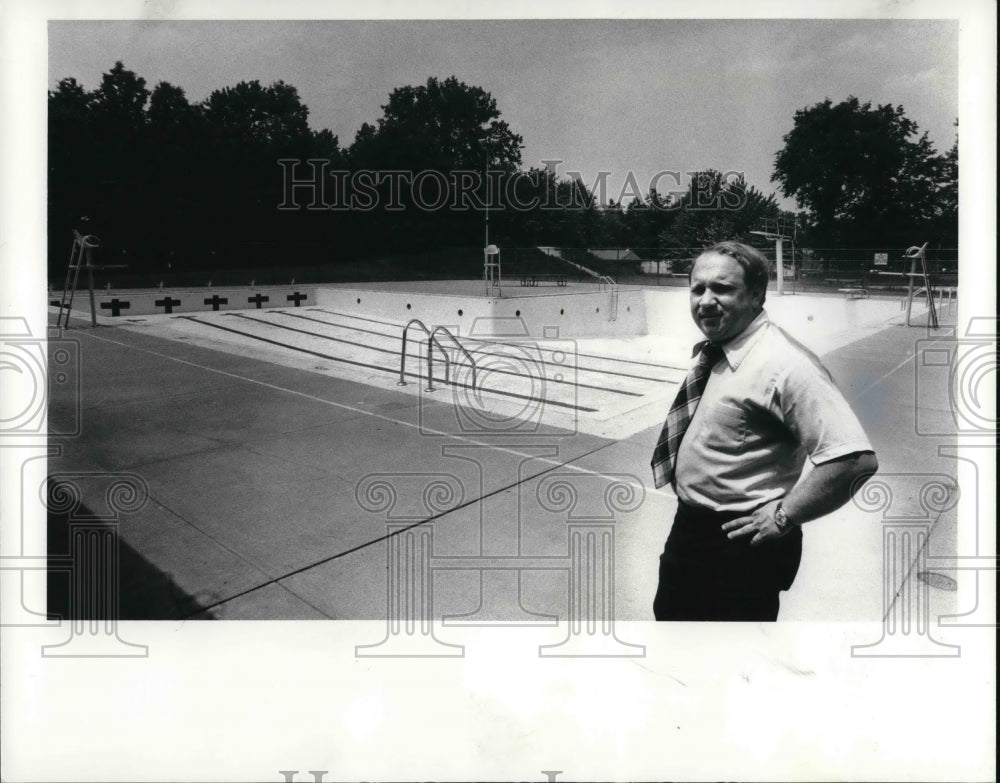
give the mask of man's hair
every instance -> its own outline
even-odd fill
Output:
[[[766,295],[766,290],[769,277],[769,263],[766,257],[758,250],[748,245],[734,241],[724,241],[705,248],[699,256],[714,252],[731,258],[737,262],[743,270],[747,289],[753,293],[760,293]],[[694,269],[693,263],[689,275],[689,283]]]

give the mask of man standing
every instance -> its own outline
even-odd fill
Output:
[[[706,339],[695,347],[698,358],[670,409],[651,461],[656,488],[671,483],[679,500],[677,512],[661,558],[654,613],[657,620],[776,621],[780,591],[789,589],[800,564],[802,540],[801,525],[840,508],[879,467],[874,452],[856,416],[817,357],[772,323],[763,309],[768,277],[767,259],[755,249],[737,242],[722,242],[704,251],[695,261],[689,277],[691,314]]]

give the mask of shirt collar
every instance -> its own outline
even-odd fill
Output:
[[[755,344],[763,332],[764,327],[770,323],[766,311],[762,310],[748,326],[738,335],[721,345],[730,368],[735,371]],[[699,343],[696,347],[697,351],[703,343]]]

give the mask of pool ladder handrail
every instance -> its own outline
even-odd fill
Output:
[[[470,353],[444,325],[438,325],[432,331],[429,339],[428,362],[428,391],[433,391],[433,355],[430,349],[430,343],[435,343],[445,356],[447,361],[447,354],[437,337],[438,332],[441,332],[452,340],[452,341],[465,356],[468,360],[472,370],[472,391],[476,390],[477,369],[475,360]],[[445,377],[445,382],[449,383],[448,365],[446,362]]]
[[[402,341],[401,360],[399,381],[397,382],[397,386],[403,386],[408,385],[405,379],[406,350],[407,342],[407,334],[410,327],[415,324],[421,328],[428,337],[428,387],[426,391],[434,391],[431,375],[431,367],[430,358],[432,354],[433,346],[436,342],[444,357],[446,382],[449,374],[449,367],[450,361],[447,353],[440,344],[440,343],[434,340],[431,330],[418,318],[413,318],[406,325],[403,330]]]

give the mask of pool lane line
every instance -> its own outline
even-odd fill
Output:
[[[629,359],[624,359],[593,354],[580,353],[576,355],[612,362],[632,364],[660,369],[676,370],[687,373],[690,368],[665,364],[660,364]],[[340,317],[351,318],[402,329],[402,325],[394,322],[388,322],[350,314],[341,313],[320,307],[309,308],[309,311],[323,312]],[[504,344],[496,340],[489,340],[478,338],[466,337],[462,338],[469,341],[490,344]],[[554,349],[543,348],[539,350],[554,351]],[[573,338],[559,338],[572,340]]]
[[[469,436],[442,431],[422,425],[324,398],[193,361],[96,334],[92,331],[79,330],[79,335],[208,372],[299,397],[385,422],[500,452],[549,464],[551,468],[521,480],[530,481],[559,468],[612,481],[620,481],[622,476],[612,476],[572,463],[590,456],[620,441],[611,440],[585,453],[560,462],[552,458],[521,452],[514,448],[488,443]],[[665,488],[645,495],[650,501],[660,499],[673,502],[675,497],[671,490]],[[371,544],[386,540],[390,535],[385,535],[376,540],[330,557],[321,562],[326,562]],[[204,608],[199,608],[199,612],[218,606],[238,596],[233,596]],[[241,553],[231,550],[255,569],[261,571],[260,567],[245,558]],[[629,481],[629,485],[645,492],[646,488],[644,484]],[[287,578],[291,574],[285,574],[268,582]],[[266,585],[259,585],[240,594],[245,594]],[[413,526],[426,523],[430,519],[418,522]],[[284,589],[297,595],[283,584]],[[197,531],[197,526],[186,520]]]
[[[157,351],[99,335],[90,330],[76,330],[78,334],[100,341],[208,372],[303,398],[308,400],[418,431],[421,434],[429,434],[519,457],[544,462],[556,467],[564,467],[575,472],[600,478],[610,481],[620,481],[622,476],[605,474],[595,470],[578,466],[572,463],[606,447],[617,444],[620,440],[601,438],[609,441],[594,450],[561,463],[552,458],[520,451],[513,447],[496,445],[467,435],[439,430],[422,423],[415,423],[293,389]],[[648,494],[649,498],[663,497],[669,499],[677,499],[669,486]],[[625,482],[644,493],[647,489],[643,483]],[[191,344],[175,343],[176,345],[191,348]],[[173,342],[170,338],[156,337],[158,339]],[[386,392],[391,390],[375,389]]]
[[[391,339],[400,339],[397,335],[390,334],[355,326],[344,325],[285,311],[274,311],[268,315],[281,315],[333,327],[366,333]],[[674,384],[679,382],[667,379],[633,374],[612,370],[603,370],[577,365],[575,369],[580,371],[652,382]],[[488,344],[512,347],[520,347],[515,343],[506,343],[497,341]],[[491,356],[495,355],[481,349],[472,349],[469,353],[477,353],[482,355]],[[536,350],[544,350],[556,353],[555,349],[542,348],[536,345]],[[474,338],[464,337],[460,340],[470,341]],[[573,353],[577,356],[581,354]]]
[[[394,369],[329,355],[243,332],[218,324],[200,319],[196,316],[181,316],[182,319],[249,338],[255,340],[320,358],[397,375],[398,371]],[[479,388],[479,392],[545,404],[581,412],[594,413],[600,412],[596,408],[526,395],[500,390]],[[435,379],[436,382],[458,388],[462,388],[477,391],[468,385],[442,379]],[[421,374],[406,373],[407,377],[422,378]]]
[[[422,434],[429,434],[512,455],[548,463],[557,467],[561,465],[575,472],[617,482],[622,478],[617,475],[609,475],[590,469],[571,464],[575,460],[587,455],[574,458],[563,464],[551,458],[523,452],[508,446],[501,446],[464,435],[436,429],[425,424],[408,421],[314,395],[218,368],[107,337],[100,336],[91,331],[77,330],[77,333],[104,342],[226,377],[282,392],[323,404],[418,431]],[[192,344],[180,343],[165,337],[155,336],[156,339],[167,341],[181,347],[191,348]],[[669,488],[664,488],[652,494],[671,498],[675,497]],[[610,441],[603,446],[610,446],[621,441],[594,435],[594,437]],[[625,482],[645,492],[645,485]],[[387,393],[391,390],[376,388]],[[219,349],[204,348],[215,352]],[[547,425],[558,429],[557,425]],[[119,327],[111,326],[113,330]]]
[[[333,322],[289,312],[276,310],[268,315],[281,315],[295,318],[332,327],[362,332],[391,339],[399,339],[396,335]],[[598,369],[577,364],[575,369],[580,371],[658,383],[677,384],[679,381],[612,370]],[[468,337],[461,337],[458,341],[474,342],[515,348],[519,347],[517,343],[497,341],[486,341]],[[588,356],[592,358],[601,358],[606,361],[613,362],[626,361],[573,352],[573,356]],[[567,352],[535,345],[535,350],[553,353]],[[480,349],[471,349],[469,353],[476,353],[488,356],[494,356],[499,355]],[[397,329],[403,328],[387,322],[374,322]],[[350,317],[335,314],[338,317]]]
[[[269,586],[276,584],[329,618],[329,615],[287,586],[279,583],[293,577],[386,541],[394,537],[474,505],[482,503],[493,497],[511,490],[563,468],[574,469],[573,462],[587,458],[612,445],[613,442],[601,444],[586,452],[560,463],[550,458],[537,457],[541,461],[549,462],[550,466],[530,476],[519,478],[511,483],[489,491],[399,529],[379,536],[373,539],[270,578],[266,581],[203,607],[199,607],[190,616],[203,613],[229,602]],[[263,570],[254,563],[250,562],[259,571]],[[587,474],[594,472],[584,469]]]
[[[388,354],[396,357],[400,355],[399,351],[387,349],[325,335],[316,334],[315,332],[299,329],[286,325],[263,320],[238,313],[232,312],[225,315],[239,318],[264,325],[264,326],[282,329],[320,339],[324,339],[366,349]],[[544,382],[550,382],[557,385],[564,383],[569,386],[633,397],[644,397],[643,393],[597,386],[580,382],[557,381],[543,378]],[[521,377],[525,377],[518,373],[501,369],[483,368],[493,373]],[[419,355],[407,354],[408,358],[412,357],[419,360]],[[389,335],[380,335],[389,339],[396,339]]]

